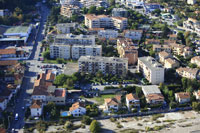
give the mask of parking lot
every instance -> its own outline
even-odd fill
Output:
[[[73,73],[78,72],[78,63],[67,63],[65,66],[64,70],[64,74],[68,75],[72,75]]]

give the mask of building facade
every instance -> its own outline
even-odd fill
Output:
[[[100,30],[98,33],[98,37],[100,38],[104,38],[108,39],[113,38],[117,38],[118,36],[118,31],[114,30]]]
[[[104,15],[99,15],[97,16],[93,14],[89,14],[85,15],[85,26],[87,26],[89,28],[115,28],[121,30],[126,29],[128,25],[128,19],[123,17],[111,17]]]
[[[150,83],[155,84],[159,84],[164,82],[164,69],[160,63],[159,63],[153,58],[149,56],[145,57],[142,57],[138,58],[138,71],[142,72],[144,76]]]
[[[81,56],[78,61],[79,67],[79,72],[82,72],[94,74],[100,71],[104,74],[108,74],[124,76],[127,74],[128,68],[128,60],[127,58],[109,57],[91,56]]]
[[[142,30],[125,30],[124,33],[124,37],[127,38],[134,40],[140,40],[142,36],[143,32]]]
[[[115,17],[128,17],[128,11],[126,9],[122,8],[113,8],[112,12],[112,16]]]
[[[62,15],[69,18],[72,17],[73,14],[79,14],[80,8],[78,6],[68,5],[62,5],[60,9],[60,15]]]
[[[56,24],[56,28],[58,32],[58,33],[63,34],[68,34],[75,30],[77,28],[77,24],[75,23],[58,23],[60,24]]]
[[[60,58],[69,59],[73,59],[77,60],[78,59],[82,56],[101,56],[102,54],[102,46],[100,45],[91,45],[87,46],[81,45],[72,45],[74,46],[66,45],[59,45],[53,44],[55,45],[50,45],[50,57],[53,58]]]
[[[118,39],[117,42],[117,49],[120,56],[120,58],[128,58],[128,63],[129,65],[133,65],[137,63],[138,57],[138,52],[137,47],[135,47],[131,39]]]

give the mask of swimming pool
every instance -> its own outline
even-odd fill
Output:
[[[68,116],[68,111],[65,111],[61,113],[61,116],[64,117]]]

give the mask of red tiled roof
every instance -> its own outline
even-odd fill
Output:
[[[114,98],[107,98],[105,99],[104,100],[106,104],[107,102],[107,105],[118,105],[118,103],[116,99]]]
[[[16,54],[16,49],[12,48],[8,49],[0,49],[0,55],[11,54]]]
[[[0,66],[10,66],[18,64],[17,63],[17,61],[15,60],[2,60],[4,61],[0,61]]]
[[[42,102],[38,100],[34,100],[36,101],[33,101],[33,104],[29,107],[32,108],[41,108]]]
[[[72,111],[73,111],[80,107],[85,107],[85,104],[81,102],[77,102],[73,104],[72,103],[72,108],[71,106],[69,110]]]
[[[126,97],[129,101],[134,100],[139,100],[139,99],[135,94],[129,93],[131,94],[127,94]]]

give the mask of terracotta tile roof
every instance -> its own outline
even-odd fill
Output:
[[[160,40],[156,39],[146,39],[145,44],[160,44]]]
[[[43,87],[39,86],[41,87],[37,86],[39,87],[35,87],[33,91],[32,95],[43,95],[48,96],[50,94],[47,92],[47,88],[45,87]]]
[[[12,48],[8,49],[0,49],[0,55],[11,54],[16,54],[16,49]]]
[[[55,93],[55,97],[65,97],[66,95],[66,90],[64,89],[60,90],[55,90],[54,95]]]
[[[175,96],[176,94],[178,98],[183,99],[189,99],[190,98],[190,94],[187,92],[178,92],[180,93],[175,93]]]
[[[127,33],[132,32],[138,32],[142,33],[144,31],[142,30],[124,30],[123,33],[125,33],[129,32]]]
[[[42,73],[41,73],[37,76],[39,77],[36,81],[35,79],[34,86],[46,86],[47,87],[53,85],[53,83],[52,83],[55,78],[55,74],[54,74],[50,72],[46,73],[48,74]]]
[[[0,128],[0,133],[6,133],[6,129],[2,128]]]
[[[164,51],[163,51],[159,53],[159,56],[162,57],[166,57],[170,56],[170,54]]]
[[[198,73],[199,69],[195,68],[191,68],[181,67],[175,70],[177,71],[175,72],[180,73],[185,72],[195,75]]]
[[[173,40],[164,40],[164,44],[173,44],[177,42]]]
[[[82,107],[84,108],[85,106],[85,104],[81,102],[77,102],[71,105],[73,106],[69,108],[71,109],[68,110],[73,111],[77,109],[77,108]]]
[[[104,30],[104,28],[90,28],[87,30],[92,31],[97,31]]]
[[[1,61],[0,62],[0,66],[9,66],[16,65],[18,62],[15,60],[3,60]]]
[[[196,60],[200,62],[200,56],[196,56],[191,59],[192,60]]]
[[[103,15],[99,15],[91,14],[87,14],[84,16],[88,19],[93,20],[107,17],[109,16]]]
[[[128,100],[129,101],[135,100],[139,100],[139,99],[135,94],[129,93],[131,94],[127,94],[126,97]]]
[[[178,63],[176,60],[169,58],[164,61],[171,64],[175,64]]]
[[[34,100],[32,106],[31,104],[30,108],[41,108],[42,102],[38,100]]]
[[[46,80],[51,80],[52,82],[55,78],[55,74],[54,74],[50,72],[46,74]]]
[[[108,98],[104,99],[104,100],[107,105],[118,105],[118,103],[116,99],[114,98]]]
[[[123,21],[124,20],[129,20],[127,18],[123,17],[112,17],[112,19],[113,19],[117,20],[115,19]]]
[[[170,34],[169,37],[174,37],[174,38],[178,36],[175,34]]]
[[[149,94],[145,97],[150,101],[153,100],[160,101],[164,101],[164,98],[162,94]]]

